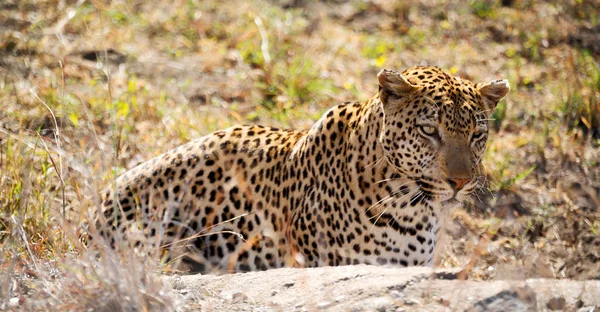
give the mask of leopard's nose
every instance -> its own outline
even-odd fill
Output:
[[[456,192],[462,189],[465,185],[471,181],[471,179],[470,178],[466,179],[462,178],[451,178],[447,180],[449,181],[448,182],[451,186],[455,192]]]

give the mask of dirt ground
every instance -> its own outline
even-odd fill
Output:
[[[585,280],[600,280],[600,18],[595,0],[533,1],[522,0],[416,1],[253,1],[225,2],[208,0],[140,1],[5,0],[0,3],[0,267],[6,278],[0,277],[0,309],[6,309],[10,300],[33,301],[32,309],[95,309],[116,298],[135,310],[156,307],[170,300],[158,278],[156,263],[117,253],[103,261],[90,256],[77,239],[77,226],[98,200],[97,191],[109,185],[115,175],[168,149],[221,128],[239,124],[261,124],[295,129],[308,128],[326,109],[342,101],[365,100],[377,91],[376,74],[381,68],[403,69],[418,64],[437,65],[453,74],[475,81],[508,78],[513,89],[494,112],[493,129],[485,159],[487,185],[467,207],[454,213],[447,225],[436,266],[443,268],[468,267],[470,281],[527,280],[533,278]],[[126,283],[118,278],[129,272]]]

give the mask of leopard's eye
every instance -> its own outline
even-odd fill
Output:
[[[437,136],[437,130],[435,127],[431,126],[423,125],[425,126],[419,126],[420,131],[425,135],[428,136]]]

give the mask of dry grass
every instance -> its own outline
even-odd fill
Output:
[[[509,78],[513,90],[495,113],[495,130],[486,158],[490,192],[482,192],[473,206],[456,213],[447,248],[439,261],[442,266],[465,265],[476,250],[480,257],[471,275],[478,278],[515,277],[597,278],[600,259],[600,170],[599,166],[600,112],[599,18],[594,1],[465,1],[410,1],[397,4],[374,1],[323,2],[287,1],[283,3],[254,0],[245,3],[221,4],[217,1],[117,1],[13,0],[0,4],[0,261],[0,309],[6,309],[17,300],[30,309],[99,310],[160,310],[178,303],[165,295],[155,276],[164,268],[158,261],[103,249],[100,260],[78,242],[77,226],[98,203],[98,190],[110,184],[116,175],[141,161],[191,139],[234,124],[264,124],[305,129],[329,107],[344,100],[364,100],[376,91],[375,74],[382,67],[403,68],[422,63],[433,64],[474,81]]]

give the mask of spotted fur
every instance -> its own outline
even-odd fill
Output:
[[[378,74],[379,92],[365,103],[345,103],[331,108],[307,131],[282,130],[263,126],[242,126],[219,131],[190,142],[133,168],[118,178],[114,188],[103,193],[102,212],[97,215],[97,223],[106,237],[123,231],[129,239],[154,240],[165,246],[178,241],[184,245],[185,256],[197,271],[219,270],[234,271],[262,270],[286,266],[346,265],[359,263],[406,266],[431,264],[441,217],[450,209],[468,198],[477,186],[477,169],[487,141],[489,117],[497,103],[510,89],[505,79],[478,85],[450,75],[435,67],[414,67],[401,73],[393,70],[383,70]]]

